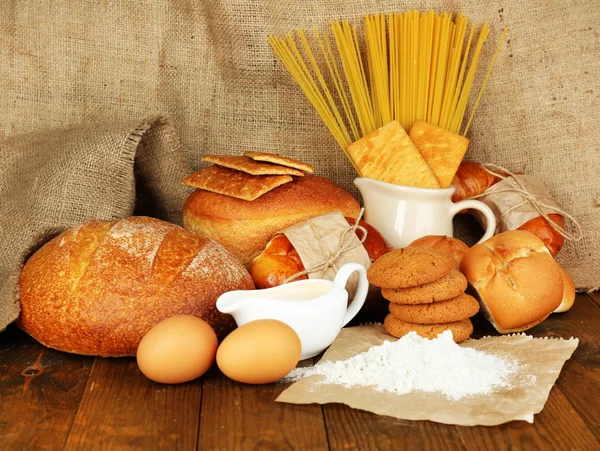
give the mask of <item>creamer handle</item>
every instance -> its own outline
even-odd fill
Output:
[[[473,209],[478,210],[483,214],[486,219],[486,228],[484,234],[477,244],[481,243],[492,237],[495,233],[497,224],[493,211],[484,203],[478,200],[470,200],[463,200],[452,204],[450,209],[452,216],[465,209]]]
[[[346,325],[349,321],[355,317],[362,307],[365,301],[369,287],[369,284],[366,275],[366,270],[364,266],[356,263],[348,263],[340,268],[334,280],[334,283],[344,289],[348,279],[354,272],[358,272],[358,286],[354,298],[348,307],[343,322],[342,327]]]

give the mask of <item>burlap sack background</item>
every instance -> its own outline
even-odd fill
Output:
[[[179,140],[169,121],[163,117],[153,117],[144,120],[87,124],[67,129],[59,129],[18,135],[0,142],[0,192],[1,196],[0,211],[0,331],[17,318],[19,311],[18,279],[23,261],[42,244],[64,230],[88,219],[119,219],[132,215],[135,207],[141,215],[157,204],[160,209],[152,208],[152,215],[181,224],[183,202],[188,192],[179,182],[189,171]],[[136,202],[136,185],[144,191],[143,197]]]
[[[267,33],[283,34],[295,28],[326,27],[329,19],[346,18],[358,21],[364,13],[398,11],[411,7],[461,12],[479,23],[489,19],[493,30],[482,58],[488,62],[502,27],[510,26],[509,42],[502,51],[471,130],[470,159],[501,164],[512,170],[542,176],[556,198],[580,220],[587,236],[584,241],[567,244],[558,258],[572,274],[578,288],[600,287],[600,195],[597,115],[600,89],[600,9],[596,0],[509,0],[482,2],[426,1],[297,0],[282,2],[274,0],[152,1],[2,1],[0,9],[0,136],[82,123],[142,117],[153,111],[171,115],[192,166],[197,168],[202,154],[238,152],[251,148],[294,155],[317,166],[317,172],[350,189],[354,175],[352,168],[290,77],[282,69],[265,41]]]

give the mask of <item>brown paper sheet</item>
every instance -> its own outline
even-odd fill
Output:
[[[565,361],[570,357],[578,345],[579,339],[540,339],[521,334],[509,336],[490,337],[462,342],[461,346],[482,350],[510,359],[518,359],[522,368],[511,381],[515,388],[504,389],[490,395],[480,395],[463,398],[457,401],[451,401],[440,393],[413,392],[401,395],[388,392],[379,392],[370,387],[347,386],[319,383],[323,376],[311,376],[294,383],[279,396],[275,401],[299,404],[318,403],[342,403],[354,408],[407,420],[428,420],[442,423],[468,426],[483,425],[493,426],[515,420],[520,420],[533,423],[533,416],[541,411]],[[394,339],[386,333],[381,325],[369,325],[343,329],[320,362],[343,360],[365,351],[372,347]],[[518,380],[531,375],[536,376],[536,384],[519,387]]]
[[[497,224],[496,233],[500,233],[509,230],[515,230],[532,219],[540,216],[539,212],[528,202],[524,202],[524,198],[517,192],[507,192],[503,190],[517,188],[518,186],[512,179],[512,177],[508,177],[492,186],[485,191],[485,195],[478,199],[491,208],[495,215]],[[552,197],[548,189],[542,180],[538,177],[530,175],[515,175],[514,177],[522,184],[525,189],[541,203],[561,210],[561,206]],[[485,224],[485,219],[482,214],[477,213],[477,218],[480,223]],[[541,208],[547,214],[555,212],[552,208]]]
[[[338,210],[296,224],[282,231],[290,241],[298,253],[305,268],[309,268],[327,261],[329,257],[337,252],[343,232],[348,229],[349,225],[345,218]],[[357,246],[339,255],[333,265],[323,271],[312,272],[308,274],[308,278],[320,278],[330,280],[334,280],[338,269],[346,263],[351,262],[359,263],[368,269],[371,264],[370,258],[366,250],[356,235],[352,232],[348,247]],[[346,288],[349,294],[349,300],[353,299],[358,283],[358,276],[354,274],[349,278]]]

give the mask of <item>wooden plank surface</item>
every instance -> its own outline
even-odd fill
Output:
[[[226,378],[213,368],[204,378],[203,391],[203,398],[198,449],[205,450],[292,450],[296,449],[309,450],[328,450],[328,444],[321,405],[296,405],[273,402],[277,397],[290,383],[278,383],[259,386],[245,385]],[[312,363],[305,361],[303,367]]]
[[[196,445],[201,397],[201,380],[179,385],[164,385],[152,382],[140,373],[134,358],[121,358],[115,359],[97,358],[94,363],[83,398],[66,444],[66,450],[87,449],[162,449],[194,450]]]
[[[593,299],[600,300],[600,296],[596,294],[590,296],[581,294],[577,296],[576,303],[572,309],[560,315],[555,315],[548,321],[543,323],[548,335],[556,335],[564,337],[574,336],[580,339],[579,345],[572,358],[565,364],[556,384],[565,395],[576,411],[583,419],[596,438],[600,441],[600,306]]]
[[[93,358],[68,354],[46,348],[13,326],[0,334],[0,448],[7,450],[46,449],[60,449],[66,440],[75,417],[93,362]]]
[[[385,416],[379,416],[365,411],[353,409],[347,406],[338,404],[329,404],[323,406],[329,441],[332,450],[422,450],[465,450],[459,435],[455,427],[426,421],[407,421]]]
[[[336,404],[322,406],[274,403],[274,399],[288,385],[282,383],[260,386],[243,385],[227,379],[214,368],[201,380],[177,386],[160,385],[147,380],[138,370],[134,359],[96,359],[66,354],[46,349],[13,327],[0,335],[0,441],[2,449],[234,449],[315,449],[361,449],[503,450],[526,449],[600,449],[600,295],[579,294],[573,309],[564,314],[554,315],[528,333],[537,336],[563,337],[578,336],[580,344],[572,359],[567,362],[542,412],[536,416],[534,424],[515,422],[495,427],[458,427],[428,422],[413,422],[375,415]],[[477,336],[493,332],[490,325],[480,319],[476,326]]]
[[[543,449],[571,450],[600,449],[600,444],[590,428],[590,422],[586,421],[574,407],[571,397],[566,395],[564,391],[572,388],[569,380],[566,387],[562,387],[565,376],[570,372],[569,367],[580,357],[582,348],[590,339],[597,347],[600,343],[600,334],[597,330],[588,335],[588,328],[581,329],[583,316],[589,314],[590,307],[597,307],[586,294],[579,294],[576,299],[577,307],[565,313],[552,315],[545,321],[527,333],[537,337],[569,338],[575,336],[580,338],[580,343],[572,358],[567,361],[559,377],[557,386],[553,387],[548,400],[542,412],[535,416],[533,425],[523,422],[514,422],[494,427],[458,427],[460,435],[466,448],[470,450],[487,449],[501,450],[520,449]],[[478,333],[481,335],[494,332],[489,324],[481,322],[477,325]],[[600,400],[593,397],[588,402],[600,404]],[[574,396],[583,396],[583,392],[575,391]]]

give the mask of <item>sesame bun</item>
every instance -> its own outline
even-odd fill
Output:
[[[195,190],[187,199],[184,206],[184,226],[187,230],[200,237],[217,241],[241,260],[245,265],[249,265],[254,257],[260,254],[274,235],[283,229],[306,219],[337,210],[347,217],[356,218],[360,210],[359,202],[350,193],[324,178],[307,174],[270,191],[253,201],[247,201],[203,190]]]
[[[536,236],[529,232],[521,231],[507,231],[491,238],[483,243],[473,246],[464,256],[460,268],[478,295],[484,315],[500,333],[520,332],[538,324],[559,307],[563,299],[564,285],[560,267],[554,260],[543,242]]]

